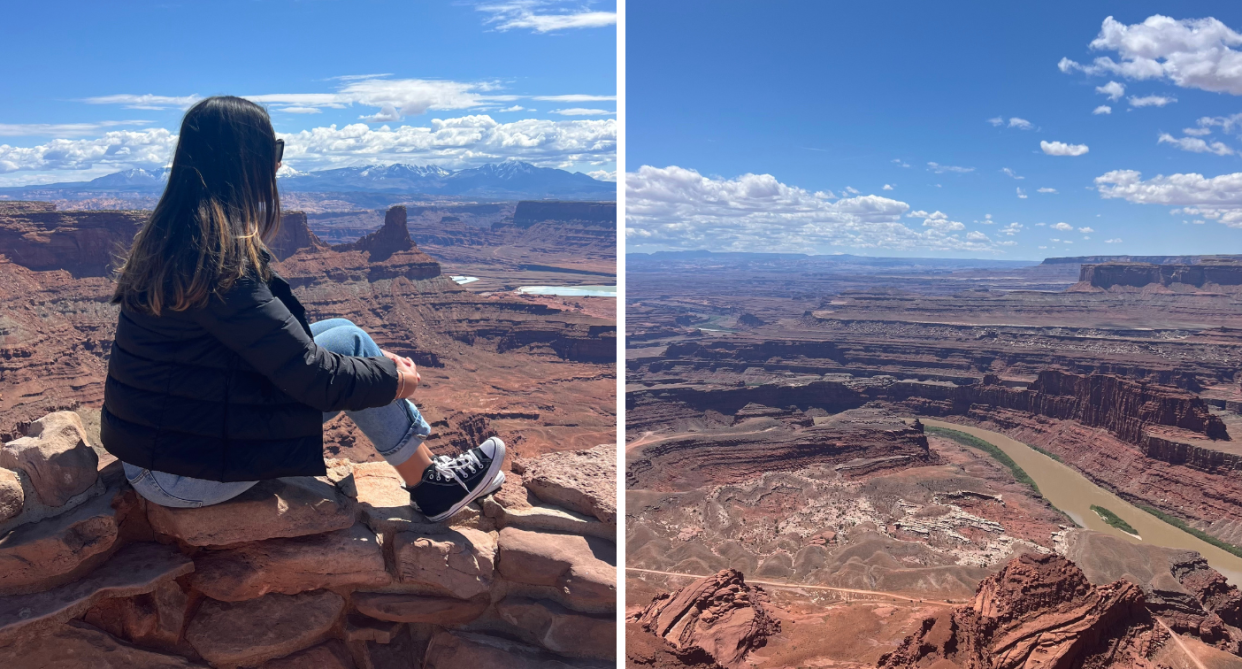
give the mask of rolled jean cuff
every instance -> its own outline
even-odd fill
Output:
[[[430,434],[430,427],[422,417],[420,412],[407,400],[397,400],[403,403],[410,417],[410,426],[406,432],[391,450],[379,450],[380,455],[391,465],[396,466],[403,464],[411,458],[423,442],[425,437]]]
[[[395,467],[403,464],[412,457],[424,440],[422,436],[416,434],[413,427],[401,441],[396,448],[388,452],[379,452],[391,466]]]

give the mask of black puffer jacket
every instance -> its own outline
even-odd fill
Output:
[[[149,469],[209,480],[236,481],[326,474],[322,453],[322,411],[355,410],[386,405],[394,400],[399,382],[395,363],[385,358],[361,358],[335,354],[314,344],[303,308],[284,279],[276,276],[269,283],[254,279],[241,280],[225,295],[212,297],[207,307],[179,312],[168,310],[158,317],[125,309],[120,314],[106,381],[100,433],[105,449],[126,463]]]

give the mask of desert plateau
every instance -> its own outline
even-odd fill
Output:
[[[627,662],[630,667],[1242,667],[1242,453],[1237,444],[1242,435],[1242,256],[1070,257],[1033,262],[928,260],[786,254],[669,252],[627,256],[626,454]]]

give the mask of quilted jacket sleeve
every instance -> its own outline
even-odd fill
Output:
[[[395,399],[398,383],[396,363],[384,357],[367,358],[340,355],[318,346],[284,304],[273,295],[267,284],[259,280],[247,278],[238,281],[226,294],[212,297],[206,307],[194,310],[194,319],[204,328],[292,398],[322,411],[357,410],[387,405]]]

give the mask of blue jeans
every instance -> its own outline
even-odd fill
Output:
[[[382,407],[346,412],[387,461],[394,466],[407,462],[430,432],[430,427],[413,403],[407,400],[399,400]],[[239,495],[255,485],[259,481],[221,482],[187,477],[140,468],[124,462],[125,475],[136,491],[150,502],[169,507],[194,508],[221,503]],[[376,357],[383,354],[368,334],[346,319],[336,318],[311,324],[311,332],[317,345],[338,354],[363,357]],[[338,411],[323,413],[323,423],[339,415]]]

